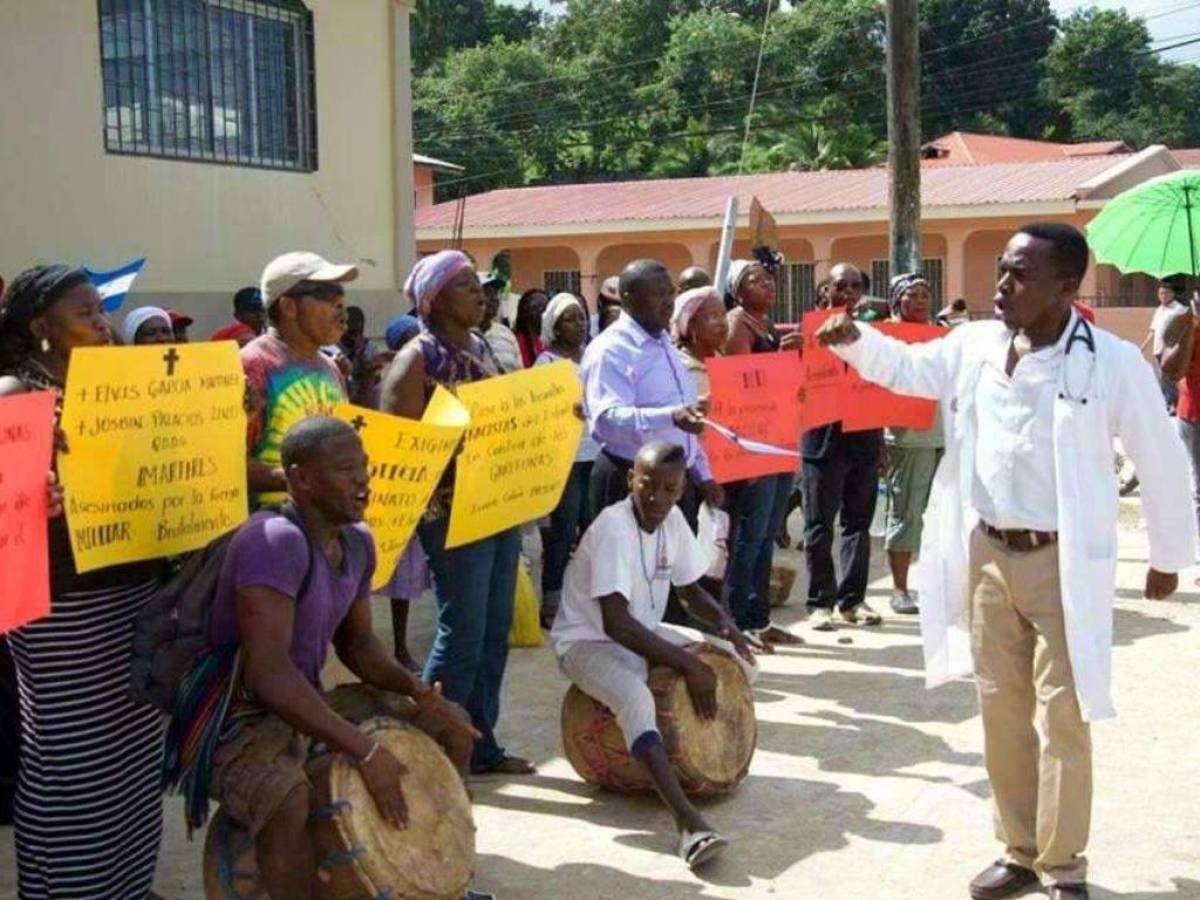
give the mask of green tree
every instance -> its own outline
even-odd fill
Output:
[[[928,139],[956,130],[985,130],[1038,139],[1054,115],[1054,108],[1039,89],[1045,70],[1045,58],[1054,42],[1057,21],[1048,0],[921,0],[922,128]]]
[[[1197,111],[1200,100],[1196,68],[1165,62],[1151,51],[1151,35],[1143,21],[1129,16],[1124,10],[1100,10],[1092,8],[1075,13],[1063,23],[1062,33],[1047,57],[1047,93],[1060,105],[1070,137],[1077,140],[1122,139],[1138,148],[1159,141],[1177,146],[1200,140]]]
[[[533,35],[541,24],[541,14],[530,5],[520,8],[497,3],[493,0],[414,0],[410,27],[414,70],[420,74],[451,52],[488,43],[495,38],[510,42],[525,41]]]

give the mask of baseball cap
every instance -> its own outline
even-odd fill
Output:
[[[479,282],[482,287],[486,287],[490,285],[504,285],[504,280],[497,272],[480,272],[478,275]]]
[[[343,283],[352,281],[358,277],[359,271],[356,266],[348,264],[335,264],[312,252],[297,251],[287,253],[277,257],[267,264],[262,273],[261,288],[264,302],[269,306],[296,285],[304,281]]]
[[[602,282],[600,290],[600,296],[604,299],[616,302],[620,302],[619,276],[610,276]]]
[[[190,316],[167,306],[164,310],[167,314],[173,326],[190,326],[194,323],[194,319]]]

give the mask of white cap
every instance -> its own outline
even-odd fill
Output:
[[[356,266],[347,264],[335,264],[312,252],[297,251],[284,254],[273,259],[263,270],[260,288],[265,306],[269,306],[296,285],[304,281],[339,283],[352,281],[358,277],[359,271]]]

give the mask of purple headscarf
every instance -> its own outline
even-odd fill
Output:
[[[462,251],[452,250],[444,250],[422,258],[416,264],[409,275],[404,288],[405,294],[416,308],[419,316],[424,319],[428,317],[432,303],[450,281],[463,271],[472,266],[471,260]]]

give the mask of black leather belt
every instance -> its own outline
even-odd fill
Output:
[[[1048,544],[1057,543],[1058,537],[1057,532],[1046,532],[1022,529],[999,529],[981,520],[980,527],[986,535],[1004,544],[1008,549],[1018,552],[1028,552]]]

